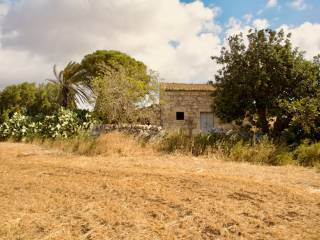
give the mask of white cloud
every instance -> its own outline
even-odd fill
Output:
[[[253,15],[251,14],[247,14],[243,16],[243,20],[244,19],[246,23],[250,23],[253,18]]]
[[[14,84],[26,81],[38,82],[38,83],[42,82],[50,76],[52,75],[52,64],[47,62],[42,58],[38,56],[32,55],[25,51],[19,51],[7,49],[0,49],[0,72],[1,76],[0,81],[0,90],[9,84]]]
[[[267,4],[267,8],[272,8],[277,6],[278,2],[277,0],[268,0]]]
[[[320,23],[314,23],[306,22],[298,26],[293,26],[283,25],[276,30],[283,29],[287,33],[292,33],[291,39],[294,47],[299,47],[301,51],[305,51],[305,56],[309,59],[311,59],[318,54],[320,54]],[[225,33],[226,38],[233,35],[238,34],[241,32],[245,34],[252,28],[263,29],[269,26],[268,20],[264,19],[254,19],[251,23],[247,24],[239,19],[234,18],[230,18]],[[224,41],[224,46],[226,43]]]
[[[257,29],[264,29],[269,27],[269,24],[267,19],[255,19],[252,24],[253,27]]]
[[[278,29],[284,29],[288,34],[288,32],[292,33],[292,37],[291,37],[293,45],[296,47],[298,47],[302,50],[306,52],[306,57],[310,59],[314,56],[318,54],[320,54],[320,24],[318,23],[314,23],[306,22],[301,25],[297,27],[292,27],[285,25],[282,26]]]
[[[221,42],[219,35],[221,28],[213,21],[220,10],[213,7],[205,7],[203,3],[198,1],[187,4],[183,4],[177,0],[163,0],[159,1],[143,0],[54,0],[21,0],[11,6],[3,21],[2,52],[5,48],[15,53],[11,58],[22,53],[31,53],[36,57],[25,61],[26,65],[37,65],[40,58],[46,64],[52,65],[56,63],[63,64],[70,60],[79,60],[86,54],[98,49],[116,49],[127,53],[144,62],[151,68],[157,70],[166,81],[195,82],[205,82],[212,76],[214,69],[210,56],[220,51]],[[17,79],[34,80],[16,70],[0,80],[8,83]],[[40,76],[52,74],[44,67]],[[175,48],[169,43],[173,41],[179,43]]]
[[[307,7],[307,3],[306,5],[305,0],[293,0],[291,4],[292,7],[297,10],[305,10]]]
[[[244,22],[236,18],[232,17],[229,20],[229,21],[226,28],[225,35],[227,37],[237,34],[241,33],[246,33],[252,28],[260,30],[261,29],[267,28],[269,25],[268,20],[266,19],[255,19],[248,22],[249,21],[246,21]]]
[[[107,0],[21,0],[12,2],[0,0],[0,88],[6,85],[23,81],[34,81],[39,82],[52,76],[52,67],[56,62],[61,69],[67,61],[73,60],[80,61],[84,55],[99,49],[113,49],[123,51],[144,62],[152,69],[159,71],[161,77],[167,81],[190,82],[204,82],[211,79],[217,68],[210,59],[210,55],[219,55],[221,47],[225,43],[221,35],[222,31],[225,37],[242,32],[246,32],[251,28],[265,28],[269,26],[268,20],[260,18],[254,20],[251,14],[246,15],[241,20],[231,17],[227,26],[222,27],[215,22],[215,18],[222,11],[215,7],[206,7],[200,0],[187,4],[182,3],[178,0]],[[289,31],[293,31],[293,42],[308,52],[308,56],[313,56],[320,49],[319,24],[306,23],[298,27],[283,26]]]

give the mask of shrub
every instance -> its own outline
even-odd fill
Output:
[[[159,145],[159,149],[160,151],[164,151],[169,153],[178,152],[176,151],[183,152],[190,152],[191,150],[191,138],[186,135],[182,133],[172,133],[174,134],[169,134],[162,139]]]
[[[238,142],[231,150],[230,155],[230,159],[234,161],[243,162],[248,162],[257,164],[261,164],[278,165],[278,163],[276,160],[276,146],[270,142],[270,141],[265,138],[263,138],[259,144],[253,145],[253,146],[249,144],[242,141]]]
[[[287,165],[291,164],[292,165],[296,164],[296,160],[295,162],[292,152],[288,152],[290,151],[287,149],[282,150],[281,148],[280,152],[278,149],[275,155],[275,165]]]
[[[20,113],[14,113],[12,117],[4,123],[0,125],[0,140],[12,139],[16,141],[23,141],[32,139],[36,137],[43,138],[69,138],[78,135],[80,132],[85,131],[91,128],[93,124],[90,114],[87,113],[82,119],[78,118],[77,114],[75,112],[61,108],[57,113],[49,116],[40,116],[34,117],[26,116]]]
[[[31,121],[30,117],[24,116],[23,114],[19,113],[14,113],[12,117],[8,120],[2,124],[0,126],[0,138],[1,140],[10,139],[8,138],[18,141],[24,140],[27,136],[33,136],[37,131],[37,124],[31,122]]]
[[[312,144],[308,142],[304,142],[303,144],[299,145],[297,149],[293,152],[295,158],[298,162],[300,165],[304,166],[319,167],[320,165],[320,142]]]
[[[230,149],[239,141],[240,137],[238,134],[232,131],[227,132],[215,132],[208,134],[199,134],[191,137],[185,134],[181,133],[171,133],[164,137],[160,143],[159,149],[166,152],[170,153],[175,152],[187,153],[191,153],[196,156],[206,154],[212,151],[220,150],[225,153],[229,153]]]

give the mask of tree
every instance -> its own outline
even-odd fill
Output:
[[[215,77],[217,90],[214,96],[213,108],[216,114],[223,120],[229,122],[236,120],[241,121],[245,115],[255,122],[264,134],[271,134],[269,124],[269,118],[276,117],[276,120],[272,134],[277,137],[289,124],[292,118],[280,103],[285,101],[290,102],[307,96],[311,96],[316,93],[317,79],[315,65],[311,62],[304,59],[303,54],[297,49],[293,49],[290,39],[290,35],[285,35],[282,30],[278,32],[268,29],[264,30],[250,30],[247,36],[247,44],[242,34],[233,36],[228,39],[228,48],[223,48],[220,56],[212,57],[222,66]]]
[[[82,69],[80,64],[70,61],[64,69],[58,73],[55,65],[54,64],[53,71],[55,79],[49,79],[48,81],[55,84],[59,87],[59,101],[61,106],[65,108],[75,108],[77,103],[84,103],[90,101],[90,91],[89,93],[90,88],[87,81],[87,74],[86,70]]]
[[[320,141],[320,54],[314,58],[313,63],[316,77],[315,86],[314,85],[315,91],[311,94],[298,98],[290,99],[290,101],[286,100],[281,101],[280,105],[285,111],[291,120],[289,124],[289,128],[286,130],[285,135],[287,139],[290,143],[300,143],[302,139],[307,139],[315,141]]]
[[[57,96],[58,92],[58,88],[54,85],[50,83],[37,85],[34,83],[20,83],[22,84],[13,85],[6,87],[0,94],[0,122],[1,122],[8,118],[15,112],[25,113],[25,114],[34,116],[40,114],[48,114],[56,111],[59,107]]]
[[[95,107],[95,114],[102,120],[109,122],[127,122],[132,120],[133,116],[133,110],[142,102],[146,95],[152,91],[154,84],[154,77],[147,69],[146,65],[124,53],[116,51],[99,50],[84,57],[81,63],[82,68],[86,70],[89,76],[89,84],[93,87],[96,102]]]
[[[95,78],[92,83],[96,98],[96,102],[94,111],[96,116],[97,117],[105,122],[109,123],[134,122],[138,118],[136,109],[143,103],[147,94],[156,89],[156,81],[154,75],[150,75],[151,80],[149,84],[141,86],[139,82],[129,79],[124,68],[120,68],[117,70],[103,64],[100,67],[101,75]]]
[[[99,50],[91,54],[86,55],[83,59],[81,63],[82,68],[86,70],[92,79],[99,76],[104,73],[104,69],[100,67],[102,64],[108,67],[109,69],[115,71],[113,72],[122,71],[126,76],[126,78],[130,78],[131,80],[138,81],[142,84],[140,85],[148,84],[150,78],[148,74],[146,65],[140,61],[137,60],[124,53],[118,51],[110,50]]]
[[[35,94],[35,100],[33,105],[31,105],[28,111],[30,115],[35,115],[40,114],[45,115],[49,115],[56,111],[60,108],[58,96],[59,96],[59,89],[57,85],[50,83],[44,84],[46,83],[42,83],[37,86],[37,90]]]

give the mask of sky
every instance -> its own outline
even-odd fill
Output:
[[[283,29],[287,32],[291,32],[293,45],[305,51],[305,56],[310,59],[320,52],[320,0],[205,0],[201,1],[181,0],[67,0],[0,0],[0,89],[11,84],[17,84],[25,81],[41,83],[48,79],[53,77],[52,68],[55,63],[61,70],[70,60],[79,61],[87,54],[99,49],[116,50],[122,51],[143,62],[151,69],[157,71],[163,81],[170,82],[203,83],[213,79],[218,67],[209,57],[218,55],[222,47],[226,45],[226,40],[229,36],[242,32],[247,32],[250,28],[263,29],[261,28]]]

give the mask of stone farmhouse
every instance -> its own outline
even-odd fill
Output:
[[[215,90],[215,86],[208,84],[193,84],[171,83],[161,83],[160,88],[160,117],[161,125],[166,129],[174,131],[182,131],[189,134],[207,133],[214,128],[226,128],[231,127],[224,124],[216,117],[212,111],[212,94]]]

